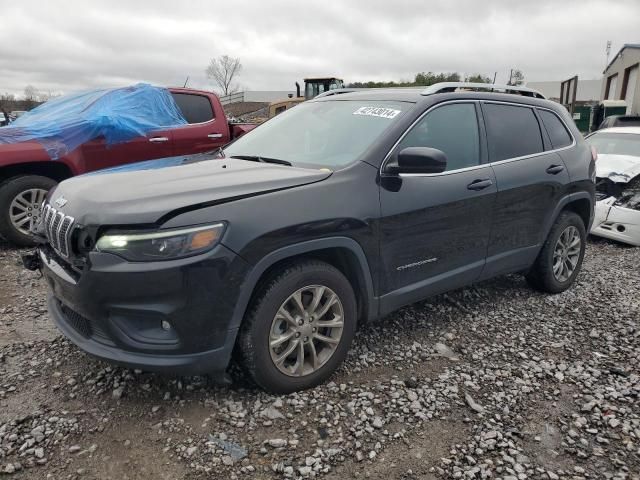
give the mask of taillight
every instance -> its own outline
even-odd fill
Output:
[[[597,162],[598,156],[597,152],[594,146],[590,146],[591,149],[592,159],[595,163],[596,160]]]

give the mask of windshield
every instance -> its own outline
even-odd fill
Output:
[[[600,133],[596,133],[586,139],[586,142],[595,148],[598,154],[627,155],[640,157],[640,135],[636,134],[616,133],[611,133],[604,132]]]
[[[240,138],[224,150],[226,156],[253,156],[283,160],[289,162],[295,166],[336,169],[341,168],[357,160],[378,137],[403,115],[413,104],[400,102],[378,101],[324,101],[303,103],[277,116]]]

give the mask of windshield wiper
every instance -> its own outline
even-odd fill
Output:
[[[257,156],[253,155],[236,155],[229,157],[235,159],[239,159],[264,163],[269,163],[290,166],[293,164],[284,160],[266,157]]]

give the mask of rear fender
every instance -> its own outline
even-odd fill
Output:
[[[592,196],[587,192],[575,192],[567,195],[561,198],[559,202],[557,203],[552,215],[548,217],[543,227],[543,242],[546,240],[553,225],[560,214],[569,204],[578,200],[588,200],[590,207],[590,212],[588,225],[585,225],[586,231],[589,231],[593,222],[594,214],[594,205]]]

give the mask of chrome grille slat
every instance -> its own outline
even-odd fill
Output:
[[[61,256],[68,258],[71,252],[70,240],[74,222],[74,218],[56,210],[48,204],[44,206],[43,225],[45,234],[52,248]]]
[[[59,251],[58,237],[57,236],[59,225],[61,221],[64,216],[64,214],[55,213],[53,220],[51,223],[51,233],[50,242],[52,246],[55,250]]]
[[[68,257],[69,255],[69,233],[74,220],[73,221],[73,217],[65,216],[61,223],[58,236],[60,246],[60,250],[63,256]]]

